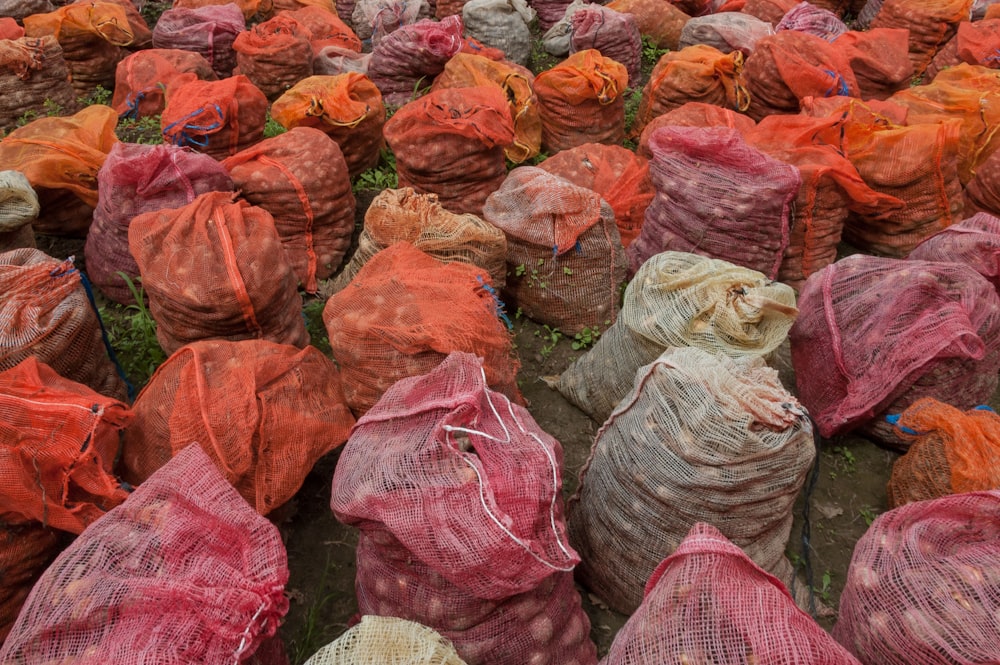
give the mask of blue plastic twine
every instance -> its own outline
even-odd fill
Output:
[[[505,311],[505,305],[498,295],[495,289],[490,285],[486,283],[481,275],[477,275],[477,279],[482,287],[494,300],[496,308],[496,313],[500,319],[504,322],[508,330],[513,330],[513,325]]]
[[[223,113],[219,104],[212,104],[217,114],[219,120],[207,125],[182,124],[182,129],[177,136],[174,143],[179,146],[189,146],[206,147],[208,144],[208,137],[189,134],[188,131],[207,132],[215,130],[222,126]],[[165,137],[176,126],[193,117],[205,112],[206,107],[202,107],[182,117],[166,126],[162,132]]]
[[[849,90],[845,79],[839,74],[831,70],[823,69],[824,72],[834,79],[834,84],[828,89],[824,95],[825,97],[829,97],[835,94],[841,96],[849,96]]]

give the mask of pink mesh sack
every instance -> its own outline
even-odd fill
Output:
[[[996,618],[1000,608],[997,564],[1000,545],[1000,491],[961,494],[907,504],[878,516],[855,548],[839,608],[839,619],[833,631],[833,636],[863,662],[890,665],[936,665],[943,662],[965,665],[996,662]]]
[[[152,31],[153,44],[155,48],[187,50],[202,54],[220,78],[231,76],[236,65],[236,53],[232,47],[237,35],[246,30],[246,23],[242,12],[235,3],[209,5],[193,9],[178,7],[163,12]]]
[[[790,30],[796,30],[817,36],[831,42],[843,33],[847,32],[848,28],[839,16],[827,9],[818,7],[808,2],[804,1],[799,3],[785,14],[775,27],[775,31]]]
[[[653,155],[649,168],[656,193],[646,212],[646,218],[640,234],[627,250],[630,271],[634,273],[651,256],[663,251],[690,252],[728,261],[763,273],[772,279],[777,277],[784,253],[789,244],[791,205],[802,182],[796,167],[773,158],[747,143],[736,129],[675,127],[662,127],[652,134],[649,145]]]
[[[135,491],[123,504],[97,521],[53,562],[33,589],[0,653],[0,662],[140,665],[152,662],[214,665],[247,661],[264,639],[274,634],[289,605],[283,589],[288,579],[287,556],[277,528],[254,511],[225,480],[199,446],[192,445]]]
[[[435,76],[442,72],[447,61],[462,49],[462,36],[463,28],[461,16],[448,16],[439,22],[426,19],[422,19],[411,25],[402,26],[382,39],[372,51],[372,57],[368,67],[368,75],[382,93],[384,102],[389,105],[401,105],[412,99],[419,85],[429,85]]]
[[[590,4],[571,14],[572,32],[570,46],[570,54],[589,49],[597,50],[605,57],[620,63],[626,68],[629,82],[633,87],[638,87],[641,77],[641,66],[642,44],[639,29],[632,14],[619,12],[605,7],[599,4]]]
[[[693,526],[679,547],[657,567],[646,583],[644,601],[616,636],[602,665],[661,665],[665,663],[712,663],[716,665],[782,664],[787,665],[861,665],[850,653],[838,644],[806,614],[797,608],[784,585],[757,565],[714,527],[700,523]]]
[[[687,102],[681,106],[656,117],[642,129],[636,151],[638,155],[648,158],[652,158],[652,153],[649,147],[649,142],[654,131],[664,126],[713,127],[727,127],[735,129],[744,135],[755,126],[755,122],[744,114],[713,104],[701,102]]]
[[[826,438],[864,426],[864,432],[887,445],[905,448],[882,415],[900,413],[920,397],[934,397],[964,410],[986,402],[997,388],[997,372],[1000,367],[1000,300],[993,285],[966,264],[899,260],[853,254],[810,276],[799,297],[800,315],[790,332],[792,361],[795,367],[798,395]]]
[[[212,157],[170,145],[148,145],[117,143],[113,147],[97,175],[98,200],[84,248],[87,272],[92,282],[109,298],[126,305],[135,301],[125,281],[118,273],[123,271],[134,283],[139,276],[139,268],[128,247],[128,228],[133,218],[143,213],[169,208],[177,208],[192,202],[197,196],[210,191],[234,191],[233,182],[226,170]]]
[[[1000,218],[986,213],[980,213],[955,224],[932,236],[916,247],[907,258],[912,260],[931,261],[951,261],[970,266],[994,285],[1000,292]]]

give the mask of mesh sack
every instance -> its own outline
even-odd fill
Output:
[[[869,29],[873,20],[881,10],[884,0],[868,0],[862,3],[862,7],[858,13],[855,22],[855,26],[860,30],[865,30]]]
[[[166,97],[174,92],[179,85],[195,80],[217,80],[209,62],[198,53],[180,50],[146,49],[129,55],[118,63],[114,90],[111,105],[119,116],[135,118],[161,115],[166,104]]]
[[[727,4],[726,0],[670,0],[671,3],[677,6],[686,13],[692,17],[696,17],[714,13],[722,8],[723,5]]]
[[[334,76],[349,73],[358,73],[368,75],[369,64],[372,57],[372,53],[359,53],[352,50],[333,46],[324,46],[318,49],[314,49],[313,62],[313,73],[317,75]]]
[[[49,0],[0,0],[0,17],[9,18],[17,23],[21,23],[25,17],[37,14],[51,12],[56,9]]]
[[[997,150],[981,164],[967,186],[964,192],[965,210],[966,214],[974,214],[978,212],[986,212],[995,216],[1000,216],[1000,150]]]
[[[811,4],[820,8],[826,9],[843,18],[854,17],[855,23],[857,22],[859,14],[866,3],[866,0],[812,0]]]
[[[969,493],[909,504],[880,515],[856,545],[840,602],[839,618],[832,635],[863,662],[890,665],[929,665],[944,662],[968,665],[996,660],[995,621],[1000,605],[996,566],[1000,530],[997,519],[1000,491]]]
[[[268,108],[267,97],[244,75],[236,75],[217,81],[194,81],[180,86],[169,100],[161,118],[161,127],[165,141],[176,145],[187,146],[220,160],[237,153],[262,139]]]
[[[6,39],[15,40],[24,37],[24,29],[15,19],[8,16],[0,16],[0,39]],[[48,8],[42,11],[50,11],[54,8],[48,4]],[[4,4],[0,2],[0,8]]]
[[[36,523],[20,525],[9,525],[0,521],[0,645],[6,637],[32,587],[61,549],[61,539],[56,531]]]
[[[984,20],[995,19],[1000,18],[1000,5],[995,4],[991,3],[985,10],[983,17]]]
[[[994,19],[987,21],[978,21],[974,23],[965,21],[959,24],[956,35],[939,50],[925,71],[924,82],[932,81],[937,74],[944,69],[963,63],[982,66],[994,69],[1000,69],[1000,58],[996,51],[996,44],[1000,43],[1000,21]]]
[[[523,0],[470,0],[462,7],[462,21],[465,28],[464,34],[475,39],[485,45],[499,49],[504,52],[507,60],[523,66],[527,66],[531,52],[531,36],[529,25],[535,18],[535,11]]]
[[[245,661],[264,639],[274,634],[289,605],[283,591],[288,579],[287,556],[277,528],[254,512],[222,476],[198,446],[192,445],[135,491],[124,503],[94,523],[53,562],[33,589],[0,653],[0,663],[46,663],[71,662],[81,665],[185,662],[193,665]]]
[[[657,116],[642,129],[636,150],[637,154],[648,159],[653,157],[648,143],[654,132],[662,126],[710,127],[726,127],[738,130],[743,136],[754,127],[756,123],[744,114],[732,111],[713,104],[708,104],[701,102],[687,102],[679,107]]]
[[[15,128],[20,117],[31,114],[37,117],[47,114],[47,105],[56,105],[68,113],[77,109],[76,93],[69,81],[69,76],[61,48],[55,38],[47,36],[39,38],[0,39],[0,129],[7,130]]]
[[[111,148],[117,141],[114,132],[118,117],[108,106],[89,106],[72,116],[39,118],[9,133],[0,144],[0,163],[6,169],[21,171],[28,179],[37,194],[41,208],[39,218],[32,223],[36,232],[60,236],[83,237],[91,223],[93,208],[97,203],[97,174]]]
[[[369,76],[382,92],[385,104],[402,105],[413,98],[419,86],[428,82],[440,73],[449,59],[461,50],[463,28],[460,16],[453,16],[439,22],[426,19],[421,20],[411,25],[403,26],[388,35],[373,48],[369,69]]]
[[[791,205],[801,185],[801,178],[796,167],[772,158],[747,143],[734,128],[662,127],[651,136],[649,145],[653,155],[650,164],[651,179],[657,192],[648,208],[642,230],[627,252],[630,270],[634,273],[650,257],[663,251],[691,252],[729,261],[763,273],[773,279],[777,277],[784,253],[789,244]]]
[[[783,583],[763,570],[739,548],[709,524],[699,523],[694,525],[674,552],[659,564],[646,584],[642,604],[615,637],[603,665],[653,665],[659,663],[714,663],[718,665],[742,665],[746,663],[782,663],[802,665],[859,665],[857,660],[796,606]]]
[[[590,49],[598,51],[601,55],[625,66],[632,87],[637,87],[641,78],[641,64],[642,44],[640,32],[636,22],[631,14],[622,13],[597,4],[591,4],[574,13],[571,18],[572,33],[570,47],[570,54]]]
[[[987,18],[987,14],[993,11],[993,13],[1000,14],[995,6],[997,4],[997,0],[974,0],[970,13],[970,21],[979,21]],[[989,18],[995,18],[998,16],[992,16]]]
[[[683,28],[691,18],[678,8],[667,0],[613,0],[606,5],[607,8],[618,12],[631,14],[642,36],[647,37],[654,47],[677,50]],[[638,77],[634,79],[635,85],[640,81]]]
[[[386,141],[396,158],[399,187],[411,187],[419,193],[436,193],[441,205],[452,212],[482,215],[484,203],[489,195],[500,187],[507,175],[503,150],[513,142],[513,124],[507,98],[497,86],[479,86],[471,88],[452,88],[438,89],[403,107],[385,124],[383,131]]]
[[[135,420],[125,432],[122,451],[122,477],[135,486],[144,482],[191,442],[198,442],[226,478],[260,514],[266,515],[292,498],[318,459],[345,442],[354,419],[345,403],[338,370],[334,364],[312,345],[302,349],[260,340],[225,341],[211,340],[188,344],[161,364],[134,403]]]
[[[451,642],[432,629],[415,622],[397,618],[366,615],[355,625],[333,642],[323,647],[308,660],[305,665],[422,665],[467,665],[456,653]]]
[[[119,448],[119,432],[129,424],[133,416],[127,405],[113,398],[100,395],[83,385],[60,376],[48,366],[31,356],[0,373],[0,467],[4,490],[0,497],[0,515],[6,524],[41,523],[48,527],[79,534],[107,511],[121,503],[128,495],[111,471]]]
[[[959,23],[969,19],[973,0],[924,0],[920,2],[913,2],[909,0],[885,0],[870,24],[870,28],[904,28],[909,30],[909,51],[914,74],[918,76],[924,72],[938,50],[944,46],[955,34]]]
[[[406,0],[361,0],[354,5],[351,24],[354,28],[358,38],[374,47],[383,37],[404,25],[410,25],[421,19],[431,18],[430,6],[426,0],[419,0],[415,2],[410,2]]]
[[[129,248],[139,267],[144,289],[149,298],[151,314],[157,324],[156,337],[168,356],[186,343],[212,338],[235,340],[256,338],[303,348],[309,341],[301,311],[303,302],[296,289],[297,279],[284,251],[272,217],[267,211],[243,201],[233,202],[233,193],[209,191],[183,207],[146,213],[135,217],[129,227]]]
[[[312,74],[312,56],[311,33],[306,27],[284,13],[240,33],[232,44],[240,73],[244,75],[272,101],[293,85]]]
[[[677,48],[683,49],[697,45],[709,46],[727,54],[738,51],[747,56],[753,53],[756,43],[763,37],[774,34],[774,28],[771,24],[756,17],[736,12],[727,12],[693,18],[684,25]]]
[[[578,493],[568,502],[570,537],[582,560],[576,571],[577,579],[617,611],[630,615],[641,605],[644,584],[663,556],[673,551],[696,522],[715,524],[759,565],[790,585],[794,572],[784,553],[793,520],[793,505],[816,455],[807,413],[781,385],[776,370],[767,367],[761,357],[734,359],[690,347],[670,349],[636,373],[633,387],[600,430],[582,471]]]
[[[523,166],[511,171],[501,188],[488,199],[483,212],[484,219],[503,231],[507,238],[507,279],[503,292],[504,300],[510,308],[518,308],[528,317],[570,335],[589,329],[595,331],[606,329],[617,317],[620,287],[625,278],[625,256],[612,209],[596,192],[576,185],[537,167]]]
[[[444,209],[438,202],[436,195],[419,194],[411,188],[382,190],[372,201],[365,213],[364,225],[358,240],[358,246],[349,262],[324,291],[336,292],[345,288],[369,260],[378,252],[398,242],[405,242],[444,263],[455,261],[477,266],[488,273],[490,282],[495,289],[502,289],[506,279],[506,238],[501,230],[472,214],[455,214]]]
[[[303,8],[309,7],[319,9],[328,13],[335,14],[335,5],[333,0],[272,0],[272,5],[270,14],[278,14],[284,12],[296,11]]]
[[[0,233],[9,233],[30,225],[40,212],[40,205],[36,194],[27,178],[22,172],[13,170],[0,171]]]
[[[326,279],[339,267],[350,244],[354,226],[355,201],[346,163],[336,142],[319,130],[308,127],[298,127],[261,142],[225,160],[222,164],[229,172],[241,197],[271,214],[288,263],[305,291],[315,294],[319,280]]]
[[[106,351],[97,317],[82,283],[82,277],[70,260],[59,261],[31,247],[9,251],[0,256],[0,320],[5,322],[0,329],[0,369],[10,369],[28,357],[33,357],[51,367],[63,377],[85,385],[98,393],[122,400],[126,399],[126,389]]]
[[[742,53],[735,51],[727,55],[710,46],[696,45],[663,55],[655,66],[643,90],[632,131],[637,134],[656,117],[690,102],[704,103],[739,111],[745,111],[749,103],[748,93],[739,81],[743,63]]]
[[[800,4],[801,0],[745,0],[739,10],[743,13],[750,15],[776,26],[786,14]],[[741,3],[733,3],[738,5]]]
[[[208,7],[212,7],[225,6],[229,4],[235,4],[247,21],[254,17],[261,18],[271,13],[273,9],[273,0],[173,0],[173,9],[196,9]]]
[[[795,367],[798,394],[825,438],[865,425],[865,433],[882,443],[906,449],[880,415],[900,412],[922,396],[946,399],[958,409],[968,409],[987,401],[997,387],[997,370],[1000,365],[1000,301],[992,284],[966,265],[851,255],[810,276],[799,297],[800,316],[790,331],[792,361]]]
[[[986,213],[980,213],[950,226],[921,243],[909,254],[908,259],[927,261],[952,261],[970,266],[990,282],[1000,291],[1000,218]]]
[[[1000,489],[1000,417],[989,407],[977,407],[965,412],[932,398],[925,398],[914,403],[901,414],[892,414],[891,420],[898,438],[911,441],[908,451],[894,462],[887,489],[889,507],[894,508],[913,502],[939,498],[947,495],[978,491]]]
[[[864,31],[848,31],[837,38],[834,44],[845,56],[855,76],[861,98],[865,100],[884,100],[896,92],[909,86],[913,76],[913,66],[908,55],[908,32],[903,29],[880,28]]]
[[[124,305],[135,303],[134,297],[126,282],[118,273],[123,271],[135,284],[140,273],[138,266],[129,249],[128,228],[133,218],[139,214],[183,206],[192,202],[197,196],[210,191],[234,191],[233,181],[223,167],[211,157],[173,146],[116,143],[98,174],[98,201],[84,248],[88,278],[109,298]]]
[[[544,31],[548,31],[565,18],[569,13],[569,9],[573,4],[575,0],[530,0],[529,5],[535,10],[538,20],[538,25]],[[583,0],[583,4],[590,4],[588,0]]]
[[[559,378],[557,388],[567,399],[600,423],[605,422],[615,407],[631,390],[637,369],[654,361],[668,348],[693,346],[711,353],[737,358],[768,355],[783,342],[797,314],[794,291],[787,285],[771,282],[763,274],[722,261],[685,253],[665,252],[650,258],[639,270],[626,288],[622,308],[616,323],[603,333],[591,350],[572,363]]]
[[[638,235],[644,220],[645,212],[655,193],[650,176],[648,160],[620,146],[597,144],[585,144],[561,152],[541,162],[538,167],[578,186],[595,191],[612,208],[622,244],[626,248]]]
[[[442,263],[406,242],[398,242],[376,254],[362,267],[347,287],[328,300],[323,312],[323,320],[329,336],[332,355],[341,370],[347,402],[356,416],[367,412],[397,380],[427,373],[453,351],[475,353],[484,359],[485,374],[491,386],[518,402],[522,399],[515,380],[519,365],[513,353],[510,335],[498,316],[498,305],[486,270],[460,262]]]
[[[798,3],[784,15],[775,27],[775,31],[790,30],[796,30],[814,35],[829,41],[833,41],[842,34],[848,31],[847,27],[838,15],[827,9],[818,7],[808,2],[803,1]]]
[[[377,165],[381,150],[385,145],[382,133],[386,112],[381,93],[368,77],[359,73],[347,73],[334,76],[311,76],[301,80],[280,96],[271,106],[271,118],[287,129],[302,127],[314,128],[327,134],[339,147],[346,162],[347,172],[351,178]]]
[[[572,55],[562,62],[538,75],[535,80],[534,88],[539,101],[539,108],[542,125],[542,148],[550,154],[587,143],[621,144],[625,137],[624,93],[628,83],[628,73],[623,65],[603,56],[597,50],[585,50]]]
[[[569,53],[572,34],[572,15],[580,9],[588,7],[591,3],[584,0],[573,0],[565,9],[563,16],[549,28],[545,32],[542,36],[542,48],[548,53],[556,57],[565,58]]]
[[[191,9],[180,7],[169,9],[161,15],[152,31],[153,47],[163,49],[180,49],[199,53],[208,61],[219,78],[230,77],[236,64],[236,54],[232,47],[237,35],[246,29],[245,19],[238,6],[233,3],[220,5],[211,5]]]
[[[314,5],[305,5],[293,10],[282,10],[279,15],[296,20],[308,30],[311,35],[310,39],[313,50],[323,46],[332,46],[349,49],[358,52],[362,51],[362,42],[351,28],[338,17],[332,6],[327,3],[321,3]]]

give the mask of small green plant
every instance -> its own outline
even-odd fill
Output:
[[[624,107],[626,136],[631,137],[635,124],[639,107],[642,99],[642,91],[638,88],[626,90]],[[637,146],[635,141],[631,138],[626,138],[623,144],[624,147],[634,150]]]
[[[813,591],[817,594],[824,603],[830,604],[831,600],[832,584],[832,574],[830,570],[825,570],[821,578],[821,584],[819,588],[813,587]]]
[[[112,91],[107,89],[98,84],[89,95],[77,97],[78,102],[81,106],[102,105],[110,105],[112,97]]]
[[[859,509],[858,513],[864,520],[867,526],[871,526],[878,514],[872,507],[864,506]]]
[[[586,327],[582,330],[574,335],[574,340],[571,347],[575,350],[585,349],[593,345],[599,338],[602,332],[596,327],[592,328]]]
[[[839,456],[845,472],[849,473],[853,473],[856,467],[856,458],[853,452],[848,448],[844,446],[835,446],[832,450],[832,452]]]
[[[138,118],[123,118],[119,120],[115,132],[117,137],[124,142],[140,144],[162,144],[164,139],[161,129],[160,115],[154,116],[145,116]]]
[[[398,176],[396,168],[396,159],[390,149],[386,148],[381,151],[379,162],[376,166],[358,174],[353,186],[354,191],[365,190],[375,190],[394,189],[398,187]]]
[[[156,324],[146,304],[144,291],[141,286],[141,279],[137,278],[139,286],[124,272],[118,272],[134,299],[133,303],[119,309],[120,315],[116,316],[107,310],[102,312],[102,318],[109,322],[108,329],[109,338],[118,355],[127,376],[139,385],[145,384],[156,368],[166,360],[166,355],[160,346],[156,336]]]
[[[338,595],[329,586],[331,571],[336,570],[336,565],[328,557],[320,580],[316,588],[317,594],[315,599],[306,610],[300,627],[297,634],[292,637],[289,642],[289,660],[294,665],[300,665],[308,660],[322,647],[333,639],[331,628],[323,618],[329,613],[330,606],[338,601]]]
[[[670,51],[670,49],[660,47],[654,43],[650,36],[646,35],[642,37],[642,46],[641,57],[643,65],[647,67],[651,70],[660,59],[664,55]]]
[[[325,354],[329,354],[331,350],[327,331],[323,322],[322,315],[326,302],[324,299],[314,299],[307,302],[303,308],[303,313],[306,319],[306,324],[307,330],[310,336],[310,344],[318,349]]]
[[[288,130],[279,123],[268,113],[266,117],[264,132],[264,138],[272,138],[286,132]]]
[[[545,342],[540,350],[542,357],[547,357],[551,354],[555,347],[562,338],[563,334],[558,327],[552,327],[548,325],[543,325],[543,330],[535,330],[535,335],[544,339]]]
[[[28,109],[18,117],[15,121],[16,126],[21,127],[41,117],[54,117],[62,115],[63,111],[62,106],[53,100],[48,98],[43,101],[42,105],[43,113],[33,109]]]

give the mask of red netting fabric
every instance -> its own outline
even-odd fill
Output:
[[[1000,69],[1000,59],[996,51],[996,44],[1000,43],[1000,20],[992,19],[974,22],[964,21],[959,24],[956,34],[937,53],[925,71],[924,81],[932,81],[939,72],[947,68],[963,63],[982,66],[994,69]]]
[[[44,527],[39,523],[29,523],[21,525],[12,525],[0,522],[0,645],[6,637],[18,615],[31,589],[61,549],[62,544],[60,535],[53,529]]]
[[[701,44],[709,46],[727,54],[737,51],[748,57],[753,51],[756,44],[761,38],[774,33],[774,27],[770,23],[749,15],[736,12],[726,12],[692,18],[685,24],[681,34],[678,46],[682,49]]]
[[[798,5],[801,0],[738,0],[724,3],[730,8],[758,18],[773,25],[777,25],[784,16]]]
[[[224,78],[231,76],[236,65],[236,54],[232,47],[237,35],[247,29],[243,14],[235,3],[228,3],[194,8],[175,7],[166,11],[161,15],[152,31],[153,47],[163,49],[180,49],[199,53],[209,62],[218,76]]]
[[[870,28],[904,28],[909,30],[909,52],[915,76],[922,74],[934,56],[955,34],[959,23],[969,19],[973,0],[927,0],[917,3],[906,0],[885,0],[870,24]]]
[[[239,73],[245,75],[271,102],[296,83],[312,74],[312,35],[307,27],[284,13],[239,33],[233,43]]]
[[[909,254],[908,259],[928,261],[952,261],[970,266],[1000,290],[1000,218],[986,213],[979,213],[949,227],[929,238],[919,245]]]
[[[656,117],[642,129],[636,150],[637,154],[648,159],[653,156],[648,143],[652,135],[659,128],[665,126],[706,127],[726,127],[738,130],[740,134],[744,135],[755,126],[755,122],[744,114],[735,112],[716,105],[699,102],[687,102],[681,106]]]
[[[194,80],[217,80],[216,75],[209,62],[199,54],[190,51],[157,49],[146,49],[129,55],[119,62],[116,69],[115,84],[111,105],[119,115],[134,118],[160,115],[165,107],[167,96],[172,95],[178,86]]]
[[[161,118],[161,127],[165,141],[176,145],[187,146],[221,160],[238,152],[262,139],[268,108],[267,97],[244,75],[235,75],[218,81],[194,81],[180,86],[169,100]]]
[[[642,36],[646,37],[658,48],[677,50],[683,28],[691,18],[680,9],[666,0],[613,0],[605,6],[615,11],[628,14],[632,16]],[[635,78],[632,84],[637,84],[639,79]]]
[[[462,38],[463,26],[460,16],[450,16],[439,22],[424,18],[411,25],[403,26],[388,35],[373,49],[368,71],[370,77],[382,93],[385,103],[393,105],[402,105],[414,98],[417,87],[428,83],[443,70],[448,60],[463,48]]]
[[[866,100],[884,100],[894,93],[909,86],[913,78],[913,67],[908,50],[908,30],[893,28],[874,28],[866,31],[848,31],[836,39],[834,46],[844,54],[855,76],[860,98]]]

